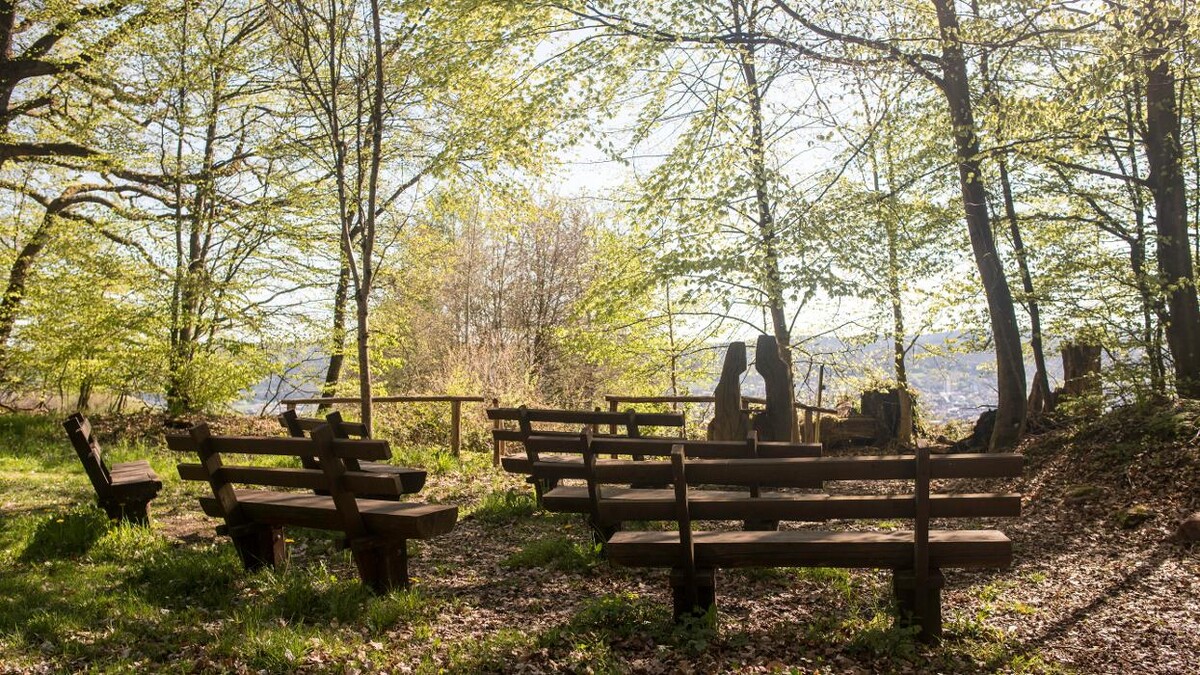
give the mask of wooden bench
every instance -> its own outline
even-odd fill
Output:
[[[682,445],[689,457],[712,459],[730,459],[821,457],[822,445],[813,443],[759,442],[755,432],[750,432],[745,441],[717,441],[650,438],[596,437],[586,428],[573,438],[533,434],[524,439],[530,473],[534,478],[556,484],[542,495],[542,506],[550,512],[588,514],[591,527],[605,539],[621,529],[621,521],[639,519],[639,504],[673,504],[675,497],[673,489],[641,486],[608,487],[604,493],[607,499],[631,506],[632,517],[602,519],[596,514],[586,485],[564,485],[558,482],[564,479],[588,480],[588,471],[583,456],[589,451],[614,459],[625,457],[636,460],[651,457],[668,457],[674,446]],[[759,485],[737,486],[737,490],[718,489],[720,482],[693,493],[693,500],[703,502],[727,502],[742,498],[763,499],[787,499],[794,495],[761,489]],[[743,527],[748,530],[776,530],[779,522],[769,519],[746,519]],[[793,486],[811,489],[822,489],[822,482],[816,479]],[[544,452],[560,453],[550,457],[544,456]]]
[[[682,430],[685,418],[679,413],[645,413],[632,410],[624,411],[538,409],[522,406],[517,408],[490,408],[486,411],[489,421],[516,423],[517,428],[493,428],[493,438],[497,443],[515,442],[524,444],[527,437],[535,434],[549,438],[561,438],[564,442],[561,450],[546,448],[541,451],[550,454],[537,460],[546,463],[561,463],[568,473],[574,471],[574,476],[555,476],[549,471],[534,476],[531,457],[528,451],[502,456],[501,463],[506,472],[528,476],[527,481],[533,485],[540,503],[545,493],[556,486],[560,477],[583,477],[583,459],[576,446],[579,426],[586,425],[591,427],[597,438],[613,437],[640,438],[645,427],[662,427]],[[569,426],[570,430],[546,429],[545,425]],[[600,427],[606,427],[610,433],[600,434]],[[624,429],[624,434],[618,434],[616,429]]]
[[[118,463],[109,466],[105,462],[89,421],[81,413],[76,413],[64,420],[63,425],[97,495],[97,502],[110,518],[144,525],[149,523],[149,502],[157,496],[162,486],[162,482],[146,460]]]
[[[323,424],[329,424],[335,438],[347,439],[352,438],[369,438],[365,426],[359,423],[345,422],[338,411],[330,412],[324,419],[299,417],[294,410],[287,410],[279,416],[281,424],[291,436],[301,438],[308,432]],[[375,462],[363,461],[348,458],[344,460],[347,470],[390,475],[396,476],[400,481],[404,494],[416,494],[424,487],[427,476],[426,470]],[[400,500],[400,495],[382,494],[378,495],[360,495],[366,498],[396,501]],[[302,464],[305,468],[319,469],[319,463],[315,457],[303,457]],[[328,494],[323,491],[316,494]]]
[[[225,519],[218,532],[230,536],[247,570],[279,565],[287,559],[282,527],[293,526],[337,531],[345,534],[362,582],[380,593],[408,585],[406,539],[427,539],[453,530],[457,520],[457,507],[360,498],[362,494],[399,496],[405,489],[399,476],[347,469],[347,461],[382,460],[391,456],[386,441],[336,438],[329,424],[312,428],[309,438],[213,436],[202,422],[185,434],[166,437],[170,450],[197,453],[200,464],[178,464],[180,478],[208,482],[214,496],[199,498],[205,514]],[[232,453],[316,458],[319,469],[225,464],[222,456]],[[276,489],[235,489],[233,484],[308,490],[302,493]],[[313,494],[314,489],[326,491],[326,495]]]
[[[891,569],[901,621],[918,625],[923,640],[940,637],[942,570],[949,568],[1007,568],[1012,562],[1012,542],[1001,532],[989,529],[930,529],[930,519],[1008,517],[1020,515],[1019,494],[930,494],[931,479],[1020,477],[1024,458],[1015,454],[950,455],[930,456],[928,449],[918,449],[916,456],[865,456],[769,459],[690,459],[683,444],[675,445],[667,462],[598,461],[599,449],[586,453],[589,493],[598,520],[675,520],[676,531],[627,531],[614,533],[607,542],[607,556],[614,565],[670,568],[676,619],[715,606],[715,568],[812,566]],[[789,499],[697,500],[691,486],[714,483],[786,487],[807,484],[813,480],[911,480],[913,493],[861,495],[795,495]],[[784,521],[823,521],[839,519],[913,519],[910,531],[844,531],[805,529],[755,532],[735,531],[692,531],[692,520],[740,520],[773,519]],[[666,481],[673,485],[675,498],[670,502],[636,503],[612,495],[610,485],[634,481]]]

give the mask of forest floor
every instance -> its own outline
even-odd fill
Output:
[[[892,627],[888,572],[818,568],[719,572],[717,626],[674,626],[664,570],[615,569],[597,556],[583,519],[538,511],[519,480],[492,469],[486,453],[467,453],[461,462],[435,450],[407,449],[395,443],[397,463],[426,465],[431,474],[422,499],[460,505],[460,522],[452,534],[412,545],[413,589],[375,598],[357,582],[349,557],[326,532],[291,531],[288,569],[248,574],[194,503],[204,486],[180,482],[161,439],[161,419],[150,417],[100,419],[100,441],[114,462],[148,456],[166,485],[154,506],[152,528],[112,527],[90,507],[91,488],[54,417],[0,416],[0,672],[635,672],[639,673],[780,672],[962,672],[1190,673],[1200,656],[1200,548],[1172,540],[1177,520],[1200,507],[1200,403],[1120,411],[1034,437],[1021,447],[1028,459],[1024,478],[981,487],[1025,494],[1023,516],[993,522],[1014,540],[1015,564],[1005,571],[948,571],[943,600],[947,636],[937,648],[915,642],[910,631]],[[216,419],[217,432],[278,433],[273,420]],[[876,527],[904,527],[900,521],[867,524]]]

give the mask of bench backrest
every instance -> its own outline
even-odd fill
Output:
[[[322,425],[328,425],[331,429],[335,438],[341,439],[358,438],[366,439],[371,438],[363,424],[346,422],[342,418],[340,412],[335,411],[326,415],[325,419],[299,417],[294,410],[287,410],[279,416],[279,421],[292,437],[304,438],[307,433]],[[315,457],[310,456],[301,458],[302,465],[306,468],[315,469],[320,468]],[[344,461],[348,470],[356,471],[361,469],[357,459],[347,457]]]
[[[111,493],[112,479],[108,466],[104,462],[99,445],[95,437],[89,421],[81,413],[74,413],[62,423],[91,483],[99,496],[104,497]]]
[[[688,457],[711,459],[740,460],[770,458],[813,458],[822,456],[822,446],[818,443],[765,442],[757,440],[757,433],[752,430],[743,441],[690,440],[652,437],[631,438],[607,436],[579,432],[570,437],[537,433],[526,438],[524,442],[530,462],[530,472],[537,477],[552,479],[588,479],[588,470],[580,464],[540,461],[542,452],[563,453],[578,453],[581,457],[588,452],[608,456],[612,461],[625,456],[638,461],[651,457],[668,458],[675,446],[682,446]],[[814,479],[792,487],[820,488],[820,480]],[[748,484],[751,493],[757,497],[760,484]],[[665,484],[670,480],[655,480],[656,484]],[[710,481],[715,484],[723,481]]]
[[[993,478],[1020,477],[1025,458],[1015,454],[930,455],[928,448],[919,448],[914,456],[866,456],[766,459],[688,459],[684,444],[675,444],[670,453],[671,462],[599,461],[597,449],[584,454],[593,514],[603,522],[637,520],[674,520],[678,523],[681,546],[680,567],[695,572],[691,520],[804,520],[909,518],[913,520],[914,570],[921,585],[928,571],[930,518],[1019,516],[1020,494],[931,494],[931,480],[946,478]],[[741,499],[722,502],[689,500],[689,486],[713,483],[794,487],[815,478],[823,480],[912,480],[913,493],[899,495],[795,496],[791,499]],[[603,485],[635,482],[673,484],[676,498],[673,504],[639,504],[605,499]],[[582,433],[581,443],[589,443],[588,433]]]
[[[490,408],[486,411],[488,420],[515,423],[517,428],[494,428],[493,433],[494,440],[521,442],[527,436],[534,433],[549,435],[572,436],[580,425],[590,425],[597,433],[601,426],[623,428],[625,437],[641,437],[646,427],[684,428],[684,416],[680,413],[650,413],[631,410],[621,411],[540,409],[522,406],[517,408]],[[547,430],[544,425],[566,425],[573,428],[568,431]]]
[[[233,483],[279,488],[292,488],[327,491],[334,501],[345,532],[352,536],[360,536],[366,532],[355,498],[356,494],[403,495],[401,482],[396,476],[349,469],[347,463],[353,460],[383,460],[392,456],[387,441],[367,439],[335,439],[331,426],[324,424],[313,427],[309,437],[252,437],[212,435],[204,422],[191,427],[187,434],[167,435],[168,449],[196,453],[200,464],[178,464],[180,478],[208,482],[228,524],[237,525],[247,520],[239,510]],[[302,460],[315,458],[318,468],[272,467],[226,464],[221,456],[230,454],[291,456]]]

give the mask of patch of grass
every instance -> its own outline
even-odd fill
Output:
[[[854,653],[864,653],[876,658],[884,658],[890,661],[900,660],[911,661],[916,658],[918,653],[916,638],[921,629],[917,626],[901,626],[896,623],[892,613],[884,609],[878,609],[868,618],[855,617],[847,621],[843,628],[850,631],[851,636],[846,646],[847,651]]]
[[[163,547],[149,552],[138,561],[137,568],[130,577],[130,582],[148,598],[166,607],[220,607],[228,605],[238,591],[237,583],[245,574],[241,563],[231,545],[222,544],[191,548]]]
[[[334,620],[344,623],[355,619],[362,614],[373,593],[356,579],[345,579],[329,572],[323,564],[313,567],[280,571],[264,570],[253,579],[249,592],[261,596],[267,603],[262,607],[266,615],[290,623],[322,624]]]
[[[528,542],[518,551],[504,560],[501,565],[511,568],[529,568],[538,567],[567,572],[587,572],[599,563],[599,546],[579,543],[565,537],[554,536]]]
[[[821,567],[792,568],[791,573],[797,579],[811,582],[832,588],[845,597],[850,598],[856,595],[852,582],[852,576],[848,570],[839,568]]]
[[[471,517],[486,525],[499,525],[530,517],[538,510],[535,498],[526,490],[519,491],[514,489],[487,493],[472,512]]]
[[[472,641],[457,642],[450,645],[444,664],[439,665],[431,660],[424,660],[417,669],[417,673],[472,673],[501,671],[510,664],[523,661],[525,656],[537,646],[536,636],[514,629],[503,629],[483,639]]]
[[[374,632],[381,633],[402,624],[410,625],[428,622],[437,614],[441,604],[437,599],[424,595],[421,591],[414,589],[397,590],[382,596],[374,597],[368,600],[365,612],[368,624]]]
[[[271,673],[286,673],[295,672],[313,647],[320,644],[320,640],[313,637],[313,631],[302,626],[293,626],[263,619],[262,615],[256,612],[237,614],[222,636],[217,646],[217,651],[229,654],[243,661],[253,670]]]
[[[116,523],[88,550],[88,559],[93,562],[126,565],[142,563],[156,556],[167,555],[168,541],[161,535],[150,528],[123,523]]]
[[[41,561],[80,556],[84,554],[102,537],[107,533],[111,526],[109,519],[103,511],[95,507],[77,507],[66,511],[52,514],[42,519],[37,525],[30,540],[21,555],[22,561]]]

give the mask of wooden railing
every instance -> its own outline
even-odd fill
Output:
[[[481,396],[411,395],[413,396],[386,396],[376,397],[371,400],[375,403],[450,403],[451,415],[450,443],[452,452],[456,457],[460,455],[461,443],[461,407],[463,402],[474,403],[482,403],[487,400]],[[328,397],[320,398],[285,399],[281,402],[290,410],[294,410],[297,405],[324,404],[361,404],[361,399],[357,397]],[[492,405],[496,407],[497,401],[492,398]]]
[[[604,395],[610,411],[617,411],[622,403],[662,404],[667,403],[715,403],[715,395],[663,396],[644,396]],[[836,414],[838,410],[796,402],[796,409],[804,411],[804,420],[801,429],[801,441],[806,442],[820,442],[820,414]],[[759,405],[765,405],[767,399],[760,397],[742,396],[742,409],[747,408],[750,404]]]

